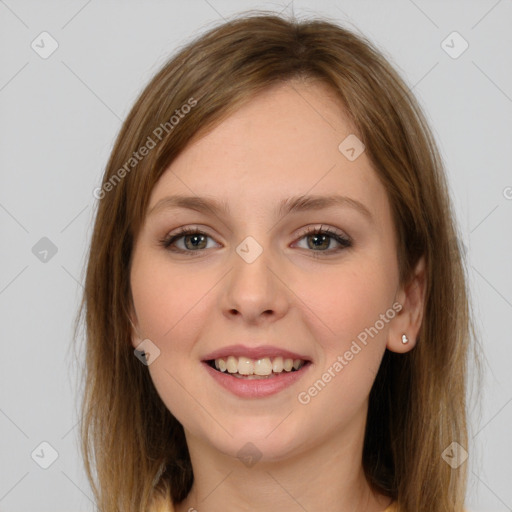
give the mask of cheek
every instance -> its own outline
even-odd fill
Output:
[[[190,336],[190,329],[194,324],[189,318],[201,310],[198,303],[208,290],[209,285],[205,281],[195,277],[194,273],[183,271],[180,267],[171,265],[163,258],[158,258],[141,255],[139,259],[134,259],[134,263],[131,278],[131,284],[134,303],[141,331],[147,338],[158,340],[166,347],[172,339],[176,339],[176,333],[186,325]],[[180,340],[186,341],[187,336],[180,336]]]
[[[134,255],[131,277],[131,288],[141,336],[149,339],[160,349],[160,355],[147,367],[154,385],[160,397],[170,411],[185,425],[194,425],[190,394],[198,396],[198,392],[191,388],[189,377],[197,368],[197,360],[193,354],[194,342],[198,339],[204,307],[202,299],[212,285],[178,267],[171,267],[170,263],[150,254]]]
[[[394,294],[392,269],[386,273],[380,264],[372,264],[369,260],[367,264],[341,268],[337,273],[332,271],[324,277],[317,275],[308,281],[307,307],[303,313],[309,320],[309,328],[321,348],[318,368],[313,377],[303,385],[299,399],[305,411],[322,417],[326,427],[346,422],[364,407],[374,381],[385,350],[389,322],[395,316],[392,307]],[[314,314],[305,313],[309,307]],[[302,294],[307,293],[304,287]]]
[[[385,269],[381,261],[368,259],[364,262],[348,262],[335,270],[331,268],[322,272],[318,272],[306,279],[302,278],[300,288],[297,295],[305,298],[304,316],[308,318],[311,327],[326,353],[338,353],[349,348],[352,340],[356,339],[362,333],[361,338],[364,338],[364,333],[378,322],[379,336],[373,336],[375,340],[387,331],[387,323],[381,324],[380,318],[392,307],[395,288],[393,268]]]

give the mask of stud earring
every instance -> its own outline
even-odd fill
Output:
[[[402,337],[402,342],[403,344],[407,344],[409,341],[408,336],[407,338],[406,334],[403,334]]]

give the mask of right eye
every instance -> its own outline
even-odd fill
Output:
[[[190,255],[194,252],[200,252],[201,249],[205,249],[204,242],[206,238],[211,238],[211,237],[199,229],[191,228],[181,228],[178,232],[167,236],[164,239],[160,240],[160,244],[165,248],[173,252],[185,253]],[[186,248],[176,248],[175,243],[183,238],[184,242]],[[186,242],[190,241],[190,243]]]

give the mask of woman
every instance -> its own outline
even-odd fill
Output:
[[[101,511],[168,511],[293,510],[438,512],[463,510],[467,476],[466,361],[472,328],[463,264],[441,159],[421,110],[401,78],[369,41],[325,20],[295,21],[256,12],[222,24],[183,48],[149,83],[128,115],[113,150],[100,188],[94,192],[99,201],[90,251],[82,309],[87,324],[87,352],[82,429],[85,466]]]

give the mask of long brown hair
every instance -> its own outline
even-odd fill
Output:
[[[259,92],[277,83],[298,79],[313,79],[329,85],[341,100],[389,197],[398,239],[397,249],[401,284],[407,283],[419,258],[425,255],[427,286],[423,321],[415,349],[403,354],[386,351],[369,398],[369,406],[362,461],[366,476],[373,488],[397,500],[398,511],[461,512],[464,503],[467,475],[467,462],[454,469],[441,456],[453,441],[468,449],[466,388],[471,341],[475,338],[462,252],[441,158],[422,111],[409,89],[381,52],[370,41],[326,19],[296,20],[253,10],[224,23],[192,41],[163,66],[140,95],[121,128],[104,173],[89,252],[84,291],[79,317],[85,317],[86,334],[83,402],[81,406],[81,439],[86,471],[101,512],[141,512],[166,499],[177,503],[186,497],[192,485],[193,474],[183,429],[158,396],[146,367],[133,354],[129,315],[132,305],[129,275],[133,245],[143,222],[150,194],[159,177],[189,142],[215,126]],[[477,350],[473,353],[479,371]]]

